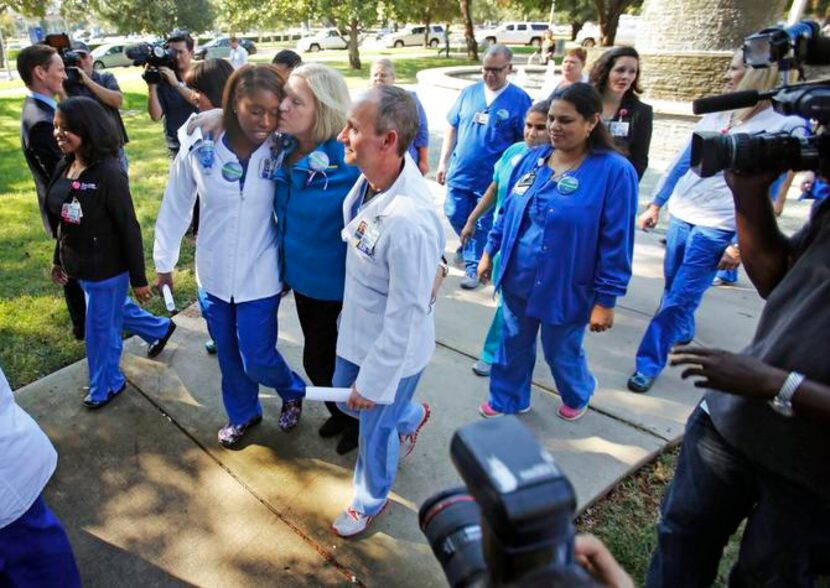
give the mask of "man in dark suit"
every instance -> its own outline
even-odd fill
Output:
[[[47,217],[45,202],[48,183],[62,155],[53,134],[53,120],[57,104],[53,96],[65,97],[63,82],[66,78],[65,69],[61,58],[54,48],[39,43],[23,49],[17,57],[17,70],[29,92],[24,101],[21,124],[21,146],[34,180],[43,224],[48,236],[56,237]],[[84,340],[85,304],[83,291],[77,281],[70,280],[64,287],[65,298],[73,326],[73,334],[76,339]]]

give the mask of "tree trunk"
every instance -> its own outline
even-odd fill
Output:
[[[583,27],[585,22],[572,21],[570,24],[571,28],[571,41],[575,41],[577,36]]]
[[[467,50],[467,56],[470,61],[479,61],[478,48],[474,32],[470,7],[471,0],[459,0],[459,4],[465,31],[465,38]]]
[[[350,22],[349,33],[349,45],[348,49],[349,55],[349,61],[351,69],[360,70],[361,68],[361,63],[358,45],[359,29],[359,23],[356,18],[352,18]]]
[[[427,9],[425,12],[423,20],[425,25],[424,40],[424,47],[427,48],[429,47],[431,18],[431,10]]]

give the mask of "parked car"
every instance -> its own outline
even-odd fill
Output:
[[[98,70],[106,68],[125,66],[132,65],[132,60],[126,56],[125,51],[130,45],[118,44],[104,44],[99,46],[90,53],[93,60],[93,69]]]
[[[621,15],[619,20],[615,38],[615,45],[635,45],[639,23],[639,17],[635,15]],[[592,47],[599,44],[601,37],[601,32],[599,26],[595,23],[591,22],[587,22],[578,33],[576,37],[576,42],[585,47]]]
[[[476,34],[476,42],[493,44],[498,43],[502,44],[525,45],[541,46],[543,36],[545,32],[549,30],[548,24],[541,22],[508,22],[500,25],[494,29],[483,30]]]
[[[411,25],[403,28],[396,32],[390,33],[384,36],[382,40],[383,45],[388,48],[397,48],[407,46],[423,46],[426,29],[426,25]],[[429,41],[428,42],[429,46],[435,48],[443,41],[444,29],[443,25],[430,25]]]
[[[348,43],[342,38],[337,29],[329,28],[312,35],[301,38],[297,43],[297,49],[302,52],[315,52],[327,49],[347,49]]]
[[[197,60],[201,60],[215,58],[228,58],[230,53],[230,37],[219,37],[201,46],[194,52],[194,56]],[[240,39],[240,44],[245,48],[249,55],[255,54],[257,50],[256,46],[254,42],[246,39]]]

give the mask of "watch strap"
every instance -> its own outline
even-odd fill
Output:
[[[792,370],[788,375],[778,393],[770,402],[772,408],[784,416],[791,417],[794,413],[792,406],[792,399],[795,392],[804,380],[806,376]]]

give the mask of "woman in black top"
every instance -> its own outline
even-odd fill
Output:
[[[129,284],[139,302],[147,302],[151,296],[145,274],[142,238],[130,194],[128,179],[118,162],[118,136],[109,117],[98,103],[86,97],[72,97],[58,105],[54,120],[54,135],[64,157],[56,168],[47,192],[47,206],[50,223],[58,236],[51,273],[53,281],[63,285],[70,276],[78,280],[86,295],[86,316],[85,335],[89,372],[89,392],[83,402],[88,408],[101,408],[126,387],[126,381],[119,367],[122,346],[121,329],[137,334],[150,343],[147,354],[153,357],[161,351],[175,328],[170,319],[157,317],[143,310],[127,297]]]
[[[638,52],[632,47],[618,47],[605,52],[593,65],[590,74],[590,82],[602,96],[603,104],[602,118],[608,129],[637,171],[638,179],[642,178],[648,166],[648,153],[651,139],[653,119],[653,111],[651,106],[640,101],[637,95],[642,93],[639,83],[640,75],[640,60]]]

